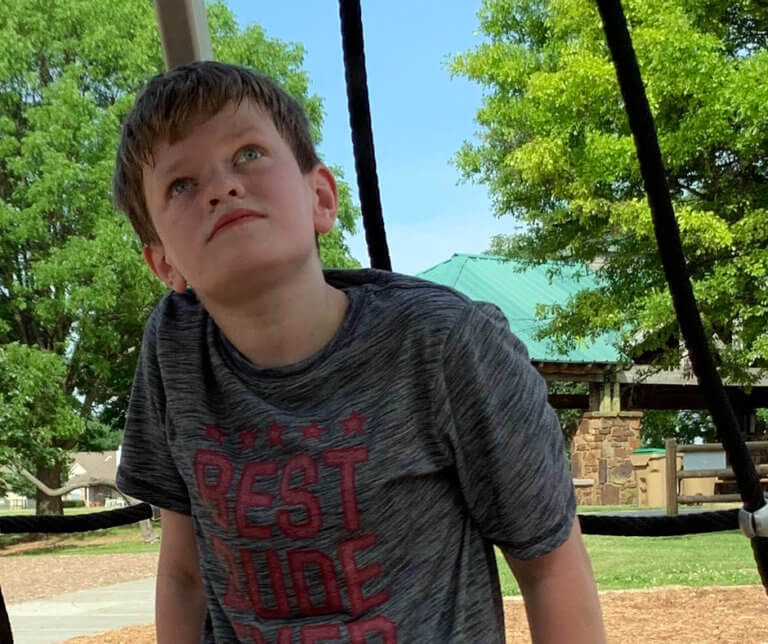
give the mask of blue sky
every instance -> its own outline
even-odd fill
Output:
[[[513,219],[492,217],[488,192],[482,185],[459,184],[460,173],[450,161],[464,140],[472,139],[477,128],[473,118],[481,103],[482,89],[462,78],[451,78],[444,62],[451,56],[479,44],[477,13],[481,0],[389,0],[362,4],[370,101],[383,211],[393,267],[396,271],[413,274],[446,260],[454,253],[480,253],[488,248],[492,234],[512,231]],[[333,0],[282,0],[278,2],[256,2],[252,0],[228,0],[241,25],[259,23],[269,36],[305,45],[305,68],[311,80],[311,91],[322,97],[326,114],[320,153],[327,163],[341,166],[356,196],[357,191],[347,109],[337,1]],[[351,250],[364,266],[370,265],[362,232],[351,239]]]

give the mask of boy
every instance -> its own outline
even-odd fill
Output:
[[[604,638],[594,582],[574,515],[574,498],[556,417],[546,403],[546,389],[496,307],[472,302],[452,290],[404,276],[375,271],[322,271],[314,237],[332,228],[338,207],[334,177],[315,155],[305,116],[295,102],[267,79],[239,67],[206,61],[184,66],[150,80],[124,125],[114,181],[116,203],[127,213],[141,239],[149,268],[171,289],[147,322],[128,414],[118,482],[123,491],[162,508],[163,533],[158,568],[156,611],[158,643],[172,642],[349,643],[504,642],[504,626],[493,543],[503,550],[521,585],[535,642],[600,642]]]

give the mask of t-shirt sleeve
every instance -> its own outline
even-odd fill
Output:
[[[165,393],[158,358],[157,317],[154,313],[146,324],[127,413],[125,429],[116,481],[122,492],[161,508],[190,515],[190,503],[188,490],[179,473],[169,448],[165,408]]]
[[[575,499],[572,480],[565,456],[559,420],[547,401],[546,384],[531,364],[525,345],[511,333],[506,319],[498,308],[489,304],[471,304],[455,325],[444,346],[443,373],[448,409],[446,429],[454,456],[459,482],[470,513],[485,538],[501,547],[509,556],[520,559],[530,559],[543,555],[561,545],[569,537],[575,515]]]

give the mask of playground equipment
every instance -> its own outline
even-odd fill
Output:
[[[738,423],[712,358],[687,273],[654,125],[620,0],[596,0],[612,56],[634,139],[653,218],[660,255],[680,325],[701,390],[705,397],[736,480],[744,509],[660,517],[631,517],[579,516],[584,533],[641,536],[659,536],[735,529],[738,525],[750,540],[763,584],[768,588],[768,511],[758,474],[738,429]],[[360,0],[339,0],[350,119],[364,228],[372,267],[387,270],[391,268],[380,202],[366,76]],[[193,60],[213,58],[205,14],[204,0],[155,0],[167,68]],[[39,532],[56,533],[92,530],[130,523],[151,517],[152,509],[147,503],[126,508],[72,517],[0,517],[0,532]],[[13,642],[5,606],[0,594],[0,642]]]

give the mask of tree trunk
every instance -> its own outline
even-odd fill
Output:
[[[62,515],[63,511],[62,496],[50,497],[37,488],[36,495],[36,515]],[[48,487],[55,489],[61,486],[62,482],[62,472],[63,468],[62,464],[58,463],[53,466],[38,466],[36,470],[36,477]]]

